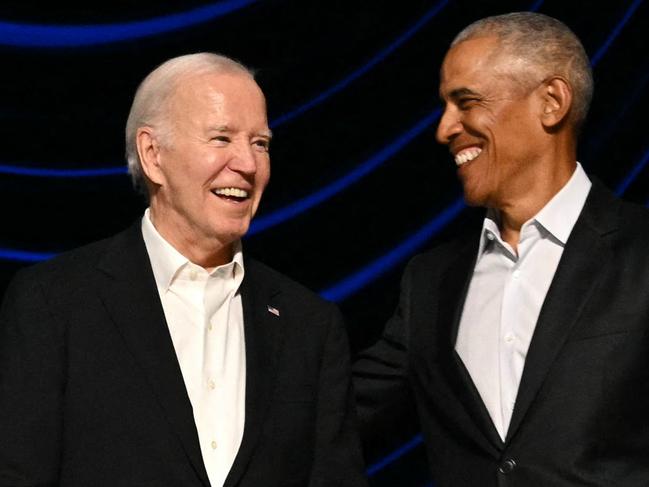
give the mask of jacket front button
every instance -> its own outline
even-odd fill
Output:
[[[505,475],[511,473],[516,467],[516,462],[512,459],[510,458],[505,460],[499,465],[498,470],[500,473]]]

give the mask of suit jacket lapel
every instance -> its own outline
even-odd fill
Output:
[[[484,436],[478,439],[483,447],[502,449],[503,443],[475,386],[466,368],[455,350],[455,345],[464,302],[467,294],[478,252],[479,235],[472,235],[470,241],[462,248],[446,271],[441,281],[438,323],[440,336],[440,363],[448,376],[450,384],[463,405]]]
[[[177,435],[197,475],[205,486],[209,484],[201,453],[191,405],[166,322],[138,221],[132,227],[115,238],[114,244],[99,263],[99,269],[107,275],[105,285],[99,292],[107,310],[151,387],[164,412],[170,427]]]
[[[601,276],[598,272],[603,262],[611,257],[611,250],[604,236],[616,230],[618,201],[606,190],[595,181],[584,208],[570,236],[541,310],[526,359],[515,406],[507,436],[507,442],[514,436],[544,381],[550,368],[587,303],[595,287]]]
[[[245,259],[245,276],[241,288],[241,293],[243,305],[246,355],[246,390],[245,423],[242,442],[235,460],[223,487],[232,487],[236,485],[245,471],[261,434],[265,417],[272,399],[278,359],[284,334],[286,309],[282,307],[280,291],[260,272],[259,265],[253,260]],[[269,306],[279,311],[279,316],[269,310]]]

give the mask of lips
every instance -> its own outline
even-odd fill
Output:
[[[482,148],[476,146],[472,146],[463,149],[456,153],[454,157],[455,163],[459,167],[473,160],[479,156],[482,151]]]

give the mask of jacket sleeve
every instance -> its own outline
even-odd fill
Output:
[[[314,460],[309,487],[367,487],[363,465],[363,461],[354,408],[348,345],[347,336],[340,313],[335,305],[331,305],[331,316],[330,325],[324,345],[318,385],[315,447]]]
[[[58,485],[60,467],[65,358],[63,334],[47,305],[41,285],[29,277],[30,272],[21,271],[14,279],[6,292],[0,312],[0,486],[41,487]]]
[[[410,428],[416,415],[408,378],[409,360],[408,348],[409,344],[410,292],[410,279],[411,263],[406,270],[402,279],[399,303],[393,315],[387,323],[378,341],[369,348],[359,353],[353,365],[353,377],[357,408],[364,445],[370,445],[376,442],[385,443],[385,438],[394,436],[406,422]]]

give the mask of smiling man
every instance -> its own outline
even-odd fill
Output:
[[[18,273],[7,292],[0,316],[0,486],[299,487],[364,487],[365,483],[352,409],[346,336],[338,310],[298,284],[244,255],[240,241],[248,229],[270,176],[269,144],[270,138],[264,97],[248,68],[228,58],[207,52],[170,59],[152,72],[137,89],[126,128],[127,160],[134,182],[148,195],[149,207],[140,221],[119,235],[77,250]]]
[[[580,41],[563,23],[544,15],[525,12],[487,18],[470,25],[456,37],[442,64],[440,94],[445,107],[437,132],[438,141],[449,146],[468,204],[487,208],[482,227],[461,238],[413,258],[404,273],[399,307],[377,344],[362,354],[354,368],[359,410],[365,425],[372,425],[409,397],[414,397],[434,479],[439,487],[575,487],[579,486],[618,487],[649,485],[649,252],[649,215],[646,209],[620,201],[597,181],[592,182],[576,159],[578,133],[586,115],[593,91],[590,65]]]

